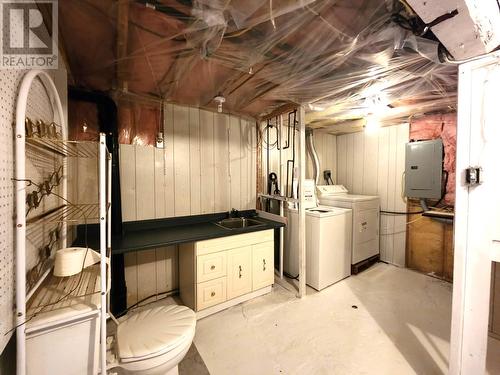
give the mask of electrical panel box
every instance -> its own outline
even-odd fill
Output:
[[[426,198],[437,199],[441,198],[442,192],[443,156],[443,144],[441,139],[436,140],[412,142],[406,144],[405,185],[405,195],[410,198]]]

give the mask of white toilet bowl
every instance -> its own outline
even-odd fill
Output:
[[[190,309],[184,306],[170,305],[148,309],[134,314],[118,326],[116,338],[119,373],[129,375],[178,375],[178,363],[184,358],[192,343],[195,334],[196,318],[195,313]]]

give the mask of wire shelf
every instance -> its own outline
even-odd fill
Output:
[[[99,265],[97,264],[81,270],[82,272],[72,276],[66,277],[57,277],[51,274],[43,281],[41,287],[39,287],[27,305],[27,316],[32,318],[35,314],[46,313],[64,308],[75,308],[75,305],[86,306],[91,309],[94,309],[100,305],[100,272]],[[37,320],[35,319],[27,324],[28,329]]]
[[[91,141],[72,141],[59,139],[35,137],[26,137],[26,143],[33,146],[56,153],[62,156],[67,157],[93,158],[97,158],[99,154],[99,143]]]
[[[97,204],[79,204],[63,205],[55,209],[41,215],[31,218],[26,221],[27,226],[37,223],[52,223],[63,222],[77,224],[82,224],[94,222],[99,219],[99,205]]]

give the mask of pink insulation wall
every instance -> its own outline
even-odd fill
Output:
[[[163,127],[159,103],[150,104],[138,103],[125,100],[121,100],[117,102],[118,108],[118,135],[120,144],[136,144],[144,146],[156,146],[156,135]]]
[[[455,114],[432,115],[410,120],[410,140],[427,140],[441,138],[443,142],[445,152],[444,167],[448,174],[448,180],[446,188],[446,194],[443,203],[450,205],[454,205],[455,201],[455,185],[456,173],[455,169],[456,163],[456,134],[457,118]]]

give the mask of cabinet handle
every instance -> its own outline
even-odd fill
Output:
[[[243,266],[239,265],[239,278],[242,278],[242,267]]]
[[[211,293],[211,297],[214,297],[216,293],[213,291]]]
[[[266,269],[266,261],[267,260],[263,259],[263,271],[267,270]]]
[[[212,270],[214,270],[215,269],[215,265],[213,265],[209,268]]]

